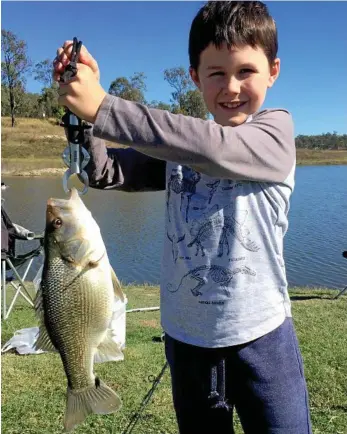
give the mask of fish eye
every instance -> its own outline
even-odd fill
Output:
[[[62,221],[60,218],[56,218],[53,222],[53,227],[57,229],[61,227],[63,222]]]

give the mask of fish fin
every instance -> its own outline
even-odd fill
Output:
[[[40,285],[39,287],[34,300],[34,304],[35,314],[38,320],[42,323],[44,322],[44,314],[43,303],[42,290]]]
[[[64,428],[65,432],[71,432],[75,426],[83,422],[88,415],[93,413],[96,414],[107,414],[112,413],[121,408],[122,404],[121,400],[117,394],[103,382],[97,378],[95,380],[95,386],[86,388],[81,390],[75,390],[67,389],[67,403],[64,421]]]
[[[39,330],[38,337],[34,345],[35,346],[35,350],[41,350],[51,352],[55,352],[57,351],[51,340],[49,336],[46,327],[43,325],[39,325]]]
[[[120,298],[123,303],[125,300],[125,296],[122,290],[121,285],[118,278],[115,273],[112,267],[110,267],[113,286],[115,295]]]
[[[44,324],[44,315],[43,302],[41,286],[40,286],[36,294],[34,302],[34,307],[36,316],[40,322],[38,335],[34,345],[35,350],[52,351],[57,351],[52,342],[49,336],[46,328]]]
[[[113,340],[113,333],[111,329],[108,329],[105,337],[104,341],[100,343],[94,356],[94,363],[101,363],[109,361],[117,361],[124,360],[124,355],[120,347],[119,343]]]

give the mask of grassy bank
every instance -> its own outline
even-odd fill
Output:
[[[347,150],[319,150],[299,149],[299,147],[296,151],[297,159],[297,165],[303,166],[306,165],[338,165],[347,164]]]
[[[314,434],[347,434],[347,347],[346,343],[347,329],[346,315],[347,307],[347,297],[343,296],[337,300],[331,300],[335,292],[326,290],[315,290],[293,289],[291,293],[294,319],[303,355],[309,391]],[[22,356],[6,353],[2,358],[2,429],[5,434],[57,434],[62,432],[62,420],[65,407],[66,382],[59,357],[55,354],[46,354]],[[75,430],[76,434],[99,434],[122,433],[141,403],[152,384],[148,379],[149,375],[158,376],[165,362],[162,343],[154,342],[152,337],[159,337],[161,333],[159,311],[151,312],[127,313],[127,345],[124,362],[97,364],[94,370],[106,383],[117,391],[123,400],[123,407],[119,413],[113,415],[89,417],[86,423]],[[138,424],[134,430],[135,434],[149,434],[154,433],[177,434],[174,411],[172,405],[169,373],[166,371],[163,378]],[[32,309],[21,303],[15,309],[8,320],[2,323],[2,342],[7,341],[16,330],[37,325]],[[150,286],[130,287],[124,288],[129,300],[127,308],[158,306],[159,300],[159,288]],[[243,433],[237,420],[236,434]]]
[[[46,120],[21,118],[17,119],[17,126],[12,129],[10,118],[1,118],[2,130],[1,129],[2,148],[2,169],[3,173],[15,175],[38,175],[42,174],[47,175],[47,170],[40,173],[40,170],[49,168],[62,169],[65,167],[61,159],[61,154],[67,143],[64,134],[63,128],[55,124],[55,120]],[[347,150],[341,150],[337,151],[329,150],[320,151],[303,149],[297,149],[297,165],[304,165],[347,164]],[[53,171],[48,171],[48,174],[57,174],[61,175],[62,171],[57,170]],[[107,141],[107,145],[115,147],[122,146]]]

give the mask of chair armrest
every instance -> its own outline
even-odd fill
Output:
[[[43,232],[39,234],[35,234],[34,237],[34,239],[40,239],[38,240],[43,239],[44,239],[44,232]]]

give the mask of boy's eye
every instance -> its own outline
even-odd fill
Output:
[[[241,75],[242,74],[245,74],[254,72],[252,69],[248,68],[244,68],[240,70]]]
[[[209,75],[209,77],[218,76],[224,75],[225,74],[221,71],[217,71],[212,73]]]

